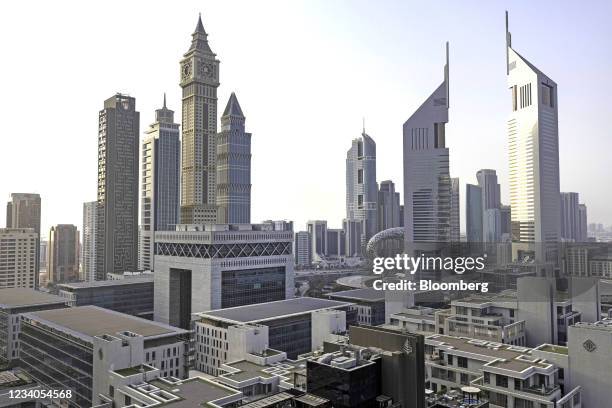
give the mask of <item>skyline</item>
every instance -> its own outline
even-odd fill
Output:
[[[218,102],[222,107],[234,90],[249,118],[249,130],[257,136],[253,143],[253,221],[284,218],[294,221],[296,230],[303,230],[308,219],[326,219],[331,227],[338,227],[344,217],[345,152],[362,128],[361,119],[365,115],[366,131],[377,142],[377,182],[390,179],[398,186],[403,185],[401,160],[402,124],[439,81],[445,39],[451,42],[451,107],[446,139],[450,150],[451,176],[460,178],[463,200],[465,183],[474,183],[477,169],[492,168],[499,172],[503,203],[509,203],[507,138],[505,129],[510,99],[505,81],[503,8],[479,3],[478,12],[492,17],[474,16],[462,23],[480,21],[494,47],[478,47],[472,40],[473,50],[466,52],[466,33],[426,26],[427,41],[411,41],[419,32],[417,24],[403,40],[392,44],[375,41],[396,34],[398,16],[378,11],[370,17],[382,33],[353,31],[369,6],[359,2],[351,9],[346,3],[323,6],[327,14],[309,4],[276,7],[289,16],[277,24],[286,29],[283,36],[268,37],[276,28],[257,18],[246,19],[232,14],[232,27],[224,27],[224,5],[198,2],[198,6],[170,10],[167,19],[179,21],[179,28],[151,31],[139,24],[122,38],[143,39],[143,48],[163,45],[151,62],[124,54],[131,51],[144,58],[145,50],[134,49],[125,41],[106,51],[121,61],[125,57],[126,67],[118,67],[107,59],[84,58],[80,66],[83,72],[98,69],[109,76],[97,74],[95,91],[69,98],[67,106],[56,102],[48,108],[36,98],[31,109],[14,109],[21,98],[32,93],[14,90],[27,84],[4,84],[14,68],[37,72],[41,65],[23,63],[5,68],[9,73],[2,76],[3,88],[16,98],[2,98],[0,111],[9,112],[14,116],[5,129],[8,134],[22,134],[23,113],[41,115],[35,123],[58,122],[62,127],[39,129],[34,148],[28,155],[41,167],[14,179],[3,178],[0,188],[0,204],[3,208],[10,192],[33,192],[42,194],[42,236],[51,225],[73,223],[82,231],[82,203],[95,199],[97,127],[96,118],[104,100],[121,90],[136,98],[136,108],[141,114],[140,141],[160,104],[164,90],[168,95],[168,108],[179,112],[179,63],[200,10],[210,43],[221,62],[222,76]],[[589,26],[571,33],[577,38],[560,53],[547,54],[540,49],[566,37],[562,24],[552,24],[532,41],[534,15],[539,7],[522,5],[509,8],[514,42],[520,45],[523,55],[554,78],[559,85],[561,191],[578,191],[589,212],[589,222],[612,224],[612,214],[605,209],[608,197],[597,187],[610,184],[612,174],[606,174],[606,146],[612,146],[598,120],[604,113],[608,85],[604,76],[612,64],[608,55],[590,68],[567,60],[576,48],[589,55],[583,38],[604,38],[610,27],[599,27],[605,13],[579,9]],[[297,58],[266,65],[248,60],[262,54],[274,58],[274,44],[282,54]],[[0,174],[9,174],[24,156],[0,154]],[[31,138],[8,140],[9,152],[18,152],[32,146]],[[43,162],[47,152],[57,149],[56,139],[71,143],[70,149],[54,153],[55,161]],[[37,98],[58,100],[54,89],[64,82],[57,79],[43,87],[50,90]],[[474,144],[493,132],[495,137],[489,156],[482,155],[486,148]],[[409,56],[394,54],[403,46],[426,60],[415,66]],[[35,37],[48,26],[35,18],[28,28]],[[320,30],[303,34],[296,33],[314,20],[322,24]],[[64,136],[53,130],[67,131],[61,113],[69,111],[72,124]],[[102,30],[93,28],[81,32],[85,43]],[[330,34],[330,23],[338,23],[349,32]],[[584,143],[584,137],[575,137],[583,127],[592,137],[592,143]],[[366,55],[350,33],[367,40]],[[296,44],[308,47],[303,54],[282,47],[284,43],[296,48]],[[320,83],[331,88],[328,99],[319,95]],[[83,73],[64,68],[76,83]],[[268,42],[242,34],[254,32],[274,41]],[[476,113],[483,126],[471,134]],[[389,70],[381,77],[377,55]],[[71,64],[48,65],[51,72]],[[473,83],[491,88],[474,92]],[[573,81],[568,81],[568,71],[577,68]],[[376,87],[363,86],[359,79],[372,82]],[[0,30],[4,31],[16,27],[8,22]],[[296,23],[290,16],[305,12]],[[451,18],[441,15],[440,27]],[[139,77],[144,70],[152,73],[144,79]],[[54,168],[58,162],[67,163],[65,168]],[[75,184],[65,182],[67,177],[75,177]],[[425,5],[424,9],[414,15],[428,15]],[[391,23],[380,28],[379,19]],[[279,191],[278,184],[287,186],[287,191]],[[325,41],[331,43],[329,48],[320,48]],[[345,19],[333,20],[333,12]],[[406,18],[402,4],[398,13]],[[326,59],[308,51],[319,51]],[[277,169],[298,169],[294,173]],[[316,168],[310,163],[326,163]],[[462,228],[466,215],[462,208]],[[294,88],[287,92],[287,81]],[[49,33],[50,40],[60,34]],[[343,70],[350,65],[355,72]],[[591,80],[599,86],[587,86]],[[277,103],[284,98],[291,103]],[[581,110],[597,107],[588,113]],[[103,33],[112,38],[116,33]]]

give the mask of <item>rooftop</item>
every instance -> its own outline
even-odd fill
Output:
[[[176,383],[168,383],[163,380],[153,380],[150,384],[166,391],[178,397],[178,400],[166,403],[173,408],[189,408],[207,406],[218,406],[211,404],[217,400],[233,396],[237,397],[238,402],[242,394],[238,391],[209,380],[200,377],[196,377]]]
[[[153,274],[145,274],[139,275],[128,276],[123,279],[111,280],[105,280],[89,282],[85,282],[65,283],[57,285],[58,289],[62,290],[71,289],[96,288],[101,287],[118,286],[130,284],[139,284],[151,282],[151,284],[154,280]]]
[[[331,293],[328,295],[332,298],[341,298],[349,300],[358,300],[372,302],[385,300],[385,292],[377,290],[373,288],[365,288],[361,289],[348,290],[337,292]]]
[[[50,304],[64,304],[67,302],[64,298],[39,291],[33,289],[23,288],[11,288],[9,289],[0,289],[0,309],[4,309],[20,307],[25,307]]]
[[[225,321],[231,323],[252,323],[281,318],[296,315],[309,313],[320,310],[344,307],[351,305],[350,303],[317,298],[305,297],[296,298],[271,302],[216,310],[207,312],[197,313],[198,317]]]
[[[105,334],[111,334],[127,331],[147,337],[153,337],[185,333],[184,330],[176,328],[160,323],[109,310],[95,306],[83,306],[70,308],[26,313],[24,317],[32,319],[60,330],[66,331],[75,336],[91,342],[93,337]]]

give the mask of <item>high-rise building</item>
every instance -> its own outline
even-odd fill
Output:
[[[96,250],[96,280],[105,280],[107,272],[120,272],[138,269],[138,191],[139,123],[139,114],[136,110],[136,99],[127,95],[117,94],[104,101],[104,107],[99,113],[98,158],[98,172]]]
[[[579,220],[578,208],[579,204],[579,197],[578,193],[572,192],[561,192],[560,197],[560,207],[561,211],[560,216],[560,235],[562,239],[570,241],[575,241],[577,237],[577,232]]]
[[[587,206],[584,204],[579,204],[578,211],[578,221],[577,236],[576,240],[579,242],[586,242],[588,239],[588,231],[587,210]]]
[[[33,228],[4,228],[0,230],[0,289],[21,287],[22,288],[35,288],[37,280],[38,272],[37,268],[38,262],[38,234]]]
[[[295,233],[294,247],[295,261],[296,265],[301,266],[309,266],[311,262],[311,246],[310,235],[308,231],[300,231]]]
[[[326,241],[327,245],[327,256],[334,257],[339,257],[344,256],[345,252],[345,233],[343,229],[335,229],[327,228],[327,237]]]
[[[511,112],[508,122],[510,172],[509,173],[510,195],[512,214],[513,256],[532,255],[539,261],[556,262],[558,255],[557,247],[560,237],[560,201],[558,133],[557,84],[512,48],[506,13],[507,82],[511,92]]]
[[[97,206],[96,200],[91,202],[85,202],[83,205],[83,216],[81,257],[82,269],[82,280],[87,281],[93,281],[96,277],[96,254]]]
[[[245,133],[245,117],[238,102],[236,95],[233,91],[221,118],[221,132],[217,134],[217,178],[217,189],[218,222],[224,224],[246,224],[250,223],[251,197],[251,133]]]
[[[367,135],[364,128],[361,136],[353,140],[351,148],[347,151],[346,166],[346,208],[348,220],[358,220],[362,221],[361,245],[364,246],[371,237],[378,232],[378,219],[377,212],[378,190],[376,178],[376,145],[373,139]]]
[[[490,209],[498,209],[501,204],[501,198],[500,187],[497,176],[496,171],[492,169],[482,169],[477,171],[476,176],[478,183],[482,190],[482,205],[483,211]]]
[[[345,238],[345,256],[350,257],[361,256],[363,253],[362,249],[363,221],[361,220],[347,219],[343,219],[343,227]]]
[[[378,193],[378,229],[381,231],[391,228],[400,227],[400,193],[395,191],[395,185],[391,180],[381,181]]]
[[[38,241],[40,242],[41,222],[41,199],[39,194],[29,193],[11,193],[11,200],[7,204],[7,213],[6,228],[13,228],[17,229],[26,228],[32,228],[36,232]],[[40,268],[40,249],[37,243],[37,253],[35,269],[36,269],[35,280],[35,286],[38,287],[39,274]]]
[[[460,242],[460,189],[459,178],[451,178],[451,191],[450,214],[450,242]]]
[[[307,230],[310,236],[311,244],[311,263],[315,262],[320,261],[327,255],[327,221],[321,220],[316,220],[312,221],[307,221]]]
[[[165,94],[163,108],[155,110],[155,121],[145,133],[145,137],[142,144],[141,223],[139,261],[139,270],[154,270],[154,231],[173,230],[179,222],[179,208],[180,204],[179,191],[180,163],[180,147],[179,124],[174,123],[174,111],[167,108]]]
[[[449,170],[449,151],[445,142],[445,125],[448,121],[449,99],[449,76],[448,43],[446,53],[446,64],[444,68],[444,80],[437,88],[403,125],[404,196],[406,240],[408,244],[422,242],[450,242],[451,181]]]
[[[181,223],[186,224],[217,223],[216,188],[216,165],[217,153],[216,146],[217,124],[217,89],[219,85],[219,62],[211,49],[200,17],[192,37],[192,43],[180,63],[180,85],[182,89],[182,110],[183,116],[182,127],[181,190]]]
[[[483,242],[483,222],[482,199],[482,189],[479,185],[466,184],[466,231],[467,241],[476,243]]]
[[[511,206],[507,205],[501,205],[500,208],[501,227],[502,237],[505,235],[510,240],[512,232],[511,213]]]
[[[75,225],[65,224],[60,224],[50,228],[48,246],[48,266],[47,270],[48,276],[48,281],[56,284],[66,282],[76,281],[79,280],[79,231]]]

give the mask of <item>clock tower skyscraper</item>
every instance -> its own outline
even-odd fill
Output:
[[[193,224],[216,223],[218,209],[216,203],[216,144],[217,122],[217,89],[219,85],[219,61],[210,48],[201,18],[199,17],[190,48],[184,55],[180,63],[180,85],[182,89],[182,148],[181,171],[181,223]]]

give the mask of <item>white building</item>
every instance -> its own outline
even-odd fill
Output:
[[[97,219],[97,201],[83,203],[83,220],[81,256],[82,266],[82,279],[86,281],[94,281],[96,276],[96,241]]]
[[[511,113],[508,120],[509,150],[509,176],[514,258],[529,254],[534,256],[538,261],[557,262],[557,247],[560,237],[560,200],[558,115],[557,84],[512,48],[510,32],[507,32],[507,83],[511,93]]]
[[[39,271],[37,270],[39,245],[39,235],[33,228],[2,228],[0,231],[0,289],[7,288],[35,288]]]

